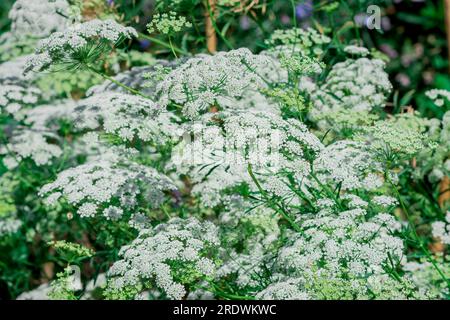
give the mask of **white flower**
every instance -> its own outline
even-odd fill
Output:
[[[369,54],[369,50],[367,48],[354,45],[350,45],[352,46],[347,46],[344,48],[344,52],[345,52],[352,55],[361,56],[366,56]]]
[[[62,150],[58,145],[48,142],[53,139],[58,139],[54,133],[47,131],[38,131],[26,129],[15,131],[13,136],[9,139],[9,143],[3,147],[0,146],[0,154],[5,154],[10,157],[14,157],[16,163],[17,162],[26,158],[30,158],[39,166],[51,164],[53,158],[59,158],[62,154]],[[12,159],[6,160],[11,164]]]
[[[72,25],[62,32],[54,32],[46,39],[40,41],[36,49],[35,55],[31,56],[26,65],[25,71],[27,72],[31,70],[40,71],[56,64],[65,63],[72,61],[76,63],[84,62],[78,60],[81,51],[86,45],[91,44],[97,45],[101,47],[99,43],[106,44],[113,46],[121,40],[125,38],[131,38],[137,36],[136,30],[130,27],[125,27],[112,20],[100,20],[96,19],[84,23]]]
[[[184,114],[188,117],[194,119],[211,107],[223,100],[229,100],[234,101],[246,96],[248,91],[253,92],[259,88],[266,87],[265,79],[277,79],[285,77],[282,71],[277,70],[278,62],[266,55],[254,55],[246,48],[224,52],[220,52],[212,56],[203,56],[192,58],[168,74],[163,81],[157,85],[156,92],[159,96],[159,103],[164,107],[171,102],[182,105]]]
[[[432,223],[432,231],[433,237],[440,239],[444,244],[450,244],[450,211],[448,211],[446,215],[446,222],[440,221],[439,221]]]
[[[432,100],[433,100],[436,106],[440,107],[444,106],[446,100],[448,103],[450,100],[450,91],[442,89],[433,89],[425,92],[426,96]]]
[[[69,19],[67,17],[69,10],[69,3],[65,0],[16,0],[9,13],[9,17],[11,20],[11,30],[13,34],[19,37],[22,36],[31,36],[39,38],[47,36],[54,32],[63,31],[69,23]]]
[[[73,120],[77,129],[82,130],[96,130],[101,127],[105,132],[118,135],[123,141],[131,141],[134,139],[140,139],[144,141],[152,141],[163,143],[171,138],[176,131],[178,118],[170,112],[162,111],[153,101],[134,95],[121,93],[107,92],[103,92],[79,101],[72,115]]]
[[[214,262],[204,255],[208,248],[214,247],[219,244],[217,227],[210,222],[200,222],[194,218],[184,219],[173,218],[165,224],[160,224],[154,229],[142,230],[138,238],[129,245],[122,248],[119,253],[122,259],[114,263],[108,272],[109,281],[108,290],[125,290],[129,287],[139,287],[140,281],[152,281],[159,289],[163,290],[170,299],[182,299],[186,294],[186,290],[173,275],[178,273],[187,276],[183,271],[193,267],[196,272],[204,276],[214,274]],[[145,289],[137,290],[136,295]]]
[[[107,206],[102,213],[106,218],[115,220],[121,217],[123,212],[133,210],[140,205],[140,201],[145,201],[147,206],[157,208],[165,199],[164,191],[176,189],[168,178],[160,174],[152,168],[129,162],[116,162],[98,159],[61,172],[55,181],[42,187],[40,191],[40,196],[53,197],[56,192],[59,198],[60,193],[70,204],[78,207],[78,214],[83,217],[91,217],[97,214],[100,208]],[[119,203],[120,207],[109,205],[113,202]]]

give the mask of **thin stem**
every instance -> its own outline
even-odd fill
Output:
[[[190,53],[182,49],[165,42],[159,39],[146,35],[142,33],[139,33],[139,37],[142,38],[146,39],[162,46],[172,50],[182,55],[190,55]]]
[[[233,45],[230,43],[219,29],[214,18],[215,12],[215,8],[210,5],[216,1],[214,0],[208,0],[206,3],[209,17],[207,17],[206,24],[207,40],[208,46],[208,50],[211,54],[218,50],[217,49],[217,40],[216,33],[219,34],[219,35],[229,49],[232,50],[234,49]],[[213,28],[211,34],[211,31],[210,22]]]
[[[90,66],[87,66],[88,69],[93,72],[101,76],[105,79],[108,80],[124,89],[136,95],[138,95],[142,97],[147,99],[152,100],[152,98],[135,89],[128,86],[124,84],[110,76],[103,73]]]
[[[170,47],[172,51],[172,52],[176,59],[178,59],[178,57],[174,49],[174,47],[172,43],[171,36],[168,37],[169,41]]]
[[[292,10],[292,14],[293,24],[294,28],[297,28],[296,10],[296,8],[295,1],[293,0],[289,1],[291,2]]]
[[[439,267],[429,251],[424,245],[422,240],[418,234],[415,227],[408,209],[407,208],[400,193],[395,185],[391,180],[387,174],[387,180],[393,189],[402,208],[407,219],[409,227],[412,231],[414,239],[418,243],[420,248],[426,256],[428,260],[433,266],[436,270],[440,276],[446,283],[450,289],[450,281],[445,275]]]
[[[271,208],[280,214],[281,214],[284,219],[291,225],[294,230],[301,233],[302,231],[300,227],[293,221],[285,211],[284,208],[277,203],[276,202],[274,203],[271,198],[269,198],[266,192],[262,187],[253,172],[251,164],[248,164],[248,172],[253,181],[257,187],[259,191]]]

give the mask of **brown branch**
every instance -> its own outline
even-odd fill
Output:
[[[440,187],[440,193],[438,201],[440,206],[440,207],[444,209],[447,201],[450,200],[450,179],[447,175],[441,180]],[[450,0],[444,0],[445,8],[445,19],[447,35],[448,54],[448,58],[450,62]],[[449,71],[450,73],[450,68]]]
[[[217,36],[213,23],[212,18],[215,17],[216,13],[216,1],[218,0],[206,0],[205,7],[205,31],[207,48],[208,52],[214,54],[217,50],[217,42],[218,44]],[[210,13],[211,11],[212,15],[211,17]],[[209,11],[208,9],[209,6]]]

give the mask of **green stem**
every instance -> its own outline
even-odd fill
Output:
[[[214,18],[213,11],[212,13],[211,7],[208,1],[207,0],[206,4],[208,12],[209,15],[213,26],[216,32],[224,42],[229,49],[232,50],[234,49],[233,45],[230,43],[219,29]]]
[[[171,36],[168,37],[169,41],[170,47],[175,58],[178,59],[178,57],[174,49],[174,47],[172,43]]]
[[[139,37],[142,38],[146,39],[162,46],[172,50],[180,54],[185,55],[190,55],[190,53],[189,52],[165,42],[159,39],[146,35],[142,33],[138,33]]]
[[[421,239],[416,230],[414,223],[408,210],[398,189],[395,185],[391,180],[387,174],[387,180],[393,189],[402,208],[407,219],[409,227],[412,231],[414,239],[418,243],[420,248],[427,258],[429,262],[430,262],[447,285],[450,289],[450,281],[438,266],[435,260],[429,251],[423,243],[422,239]]]
[[[271,208],[277,212],[291,225],[294,230],[300,233],[302,232],[301,228],[293,221],[285,211],[284,208],[277,203],[275,203],[268,197],[266,192],[262,187],[254,174],[252,170],[251,164],[248,164],[248,172],[253,181],[257,187],[259,191]]]
[[[135,89],[128,86],[124,84],[110,76],[103,73],[90,66],[87,66],[88,69],[93,72],[101,76],[105,79],[110,81],[115,84],[132,93],[140,96],[147,99],[152,100],[152,98]]]

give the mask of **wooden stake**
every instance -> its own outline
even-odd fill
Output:
[[[442,179],[442,180],[440,184],[440,193],[438,201],[440,206],[444,209],[447,201],[450,200],[450,178],[447,176]],[[448,58],[450,62],[450,0],[444,0],[445,8],[445,19],[447,35],[448,54]],[[449,73],[450,71],[450,63],[449,65]]]
[[[207,48],[208,52],[212,54],[216,52],[217,50],[217,42],[218,44],[217,35],[213,24],[212,17],[215,17],[216,13],[216,1],[218,0],[206,0],[207,2],[205,5],[205,29]],[[211,11],[212,15],[209,15]],[[209,6],[209,11],[208,9]]]
[[[450,178],[447,176],[446,176],[441,180],[440,187],[440,193],[438,201],[440,206],[440,207],[444,209],[446,205],[446,202],[450,200]]]

